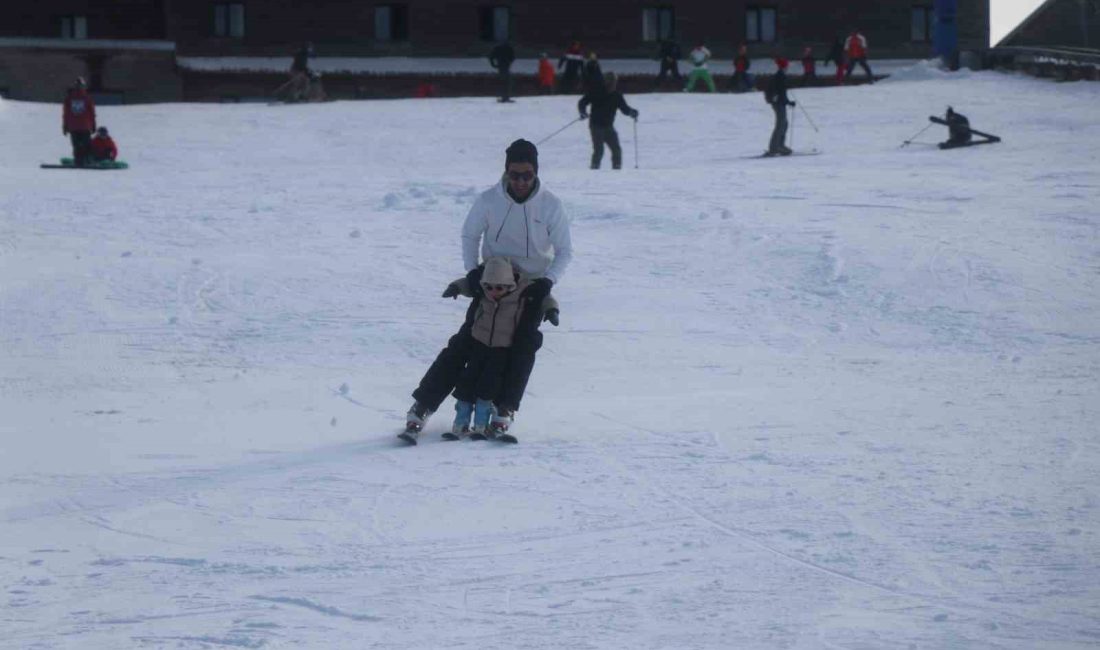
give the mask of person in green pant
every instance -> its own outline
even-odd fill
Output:
[[[716,88],[715,83],[707,67],[707,63],[711,57],[711,52],[706,48],[704,43],[700,42],[691,52],[689,57],[693,64],[694,68],[689,76],[683,92],[691,92],[698,80],[702,79],[711,93],[716,92]]]

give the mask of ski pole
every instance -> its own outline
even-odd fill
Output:
[[[789,148],[793,150],[794,146],[795,120],[797,113],[792,111],[790,122],[790,143]]]
[[[556,131],[542,139],[537,142],[536,145],[540,145],[558,134],[562,132],[574,124],[585,119],[582,117],[578,117]]]
[[[793,93],[789,93],[791,100],[795,102],[800,110],[801,109],[808,122],[816,133],[820,131],[802,104],[793,95]]]
[[[638,147],[637,124],[637,119],[635,116],[633,127],[634,132],[635,158],[635,169],[638,169]]]
[[[918,137],[931,127],[933,123],[928,124],[922,129],[908,139],[904,141],[902,145],[898,146],[901,148],[910,144]]]

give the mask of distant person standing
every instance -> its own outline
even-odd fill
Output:
[[[297,73],[306,75],[308,76],[310,71],[309,64],[309,60],[313,55],[313,45],[310,41],[303,44],[301,48],[294,55],[290,71],[292,75]]]
[[[671,39],[666,39],[661,42],[658,52],[658,58],[660,62],[660,66],[659,73],[656,79],[655,85],[659,86],[663,83],[666,77],[670,75],[678,84],[682,84],[682,76],[678,67],[678,62],[682,55],[680,45]]]
[[[775,114],[775,123],[766,156],[789,155],[794,152],[785,145],[788,126],[787,106],[795,107],[795,102],[791,101],[787,94],[787,81],[786,70],[789,63],[786,58],[780,57],[774,59],[778,70],[772,77],[765,91],[765,99],[772,107]]]
[[[612,71],[604,75],[605,85],[584,95],[578,102],[578,109],[581,119],[589,118],[587,108],[591,104],[591,118],[589,123],[593,149],[590,165],[591,169],[599,169],[605,144],[612,150],[612,169],[621,169],[622,161],[622,152],[617,132],[613,129],[617,110],[636,120],[640,112],[628,105],[623,96],[617,89],[617,77]]]
[[[850,79],[853,70],[856,64],[860,65],[866,73],[868,78],[869,83],[874,83],[874,79],[873,74],[867,62],[867,40],[859,31],[854,29],[845,41],[844,47],[848,58],[845,76],[845,80]]]
[[[582,88],[584,93],[587,94],[603,88],[604,84],[604,76],[596,52],[589,52],[587,61],[585,62],[582,74]]]
[[[816,78],[816,72],[815,59],[812,52],[812,48],[808,46],[804,48],[801,61],[803,68],[803,80],[811,80]]]
[[[554,90],[556,73],[553,65],[549,59],[547,53],[543,52],[540,56],[538,71],[538,81],[540,92],[547,94],[552,94]]]
[[[505,41],[498,44],[491,52],[489,56],[489,61],[492,67],[498,71],[501,85],[501,93],[500,102],[512,102],[511,95],[511,91],[512,81],[510,71],[511,66],[515,60],[515,53],[511,44]]]
[[[748,71],[751,65],[751,61],[747,52],[747,45],[741,44],[738,49],[738,53],[734,60],[734,73],[732,78],[731,91],[739,93],[748,91],[752,86]]]
[[[826,57],[822,63],[827,66],[830,63],[834,63],[836,67],[835,80],[837,84],[842,83],[845,71],[844,50],[843,42],[837,36],[834,40]]]
[[[695,85],[699,80],[703,80],[707,87],[710,93],[715,93],[716,89],[714,81],[707,67],[707,64],[711,57],[711,52],[706,47],[704,42],[699,42],[697,46],[690,52],[689,57],[694,67],[684,88],[684,92],[691,92]]]
[[[86,83],[83,77],[78,77],[73,86],[67,92],[63,105],[63,135],[70,136],[73,152],[73,164],[82,167],[87,165],[91,156],[91,135],[96,129],[96,120],[94,100],[87,92]]]
[[[565,93],[569,93],[575,91],[584,63],[583,50],[580,41],[573,41],[569,47],[559,60],[558,65],[559,72],[564,67],[564,72],[562,75],[559,87],[560,92]]]

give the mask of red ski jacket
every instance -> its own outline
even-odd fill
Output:
[[[848,56],[850,60],[854,60],[861,59],[866,57],[866,51],[867,43],[865,37],[861,34],[857,32],[853,32],[846,40],[845,47]]]
[[[96,130],[96,121],[94,101],[84,89],[73,89],[68,92],[64,102],[63,115],[63,131],[67,134],[71,132],[92,132]]]
[[[113,140],[110,136],[97,136],[91,138],[91,152],[94,159],[99,160],[115,160],[118,153],[117,148]]]
[[[555,80],[555,69],[552,63],[547,59],[541,59],[539,63],[538,76],[539,85],[543,87],[553,87]]]

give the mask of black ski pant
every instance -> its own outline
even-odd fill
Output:
[[[857,59],[853,59],[848,62],[846,70],[845,79],[850,78],[856,64],[859,64],[866,73],[870,83],[874,83],[873,74],[868,64],[866,57],[862,57]]]
[[[474,298],[468,308],[465,321],[457,333],[450,338],[447,345],[437,356],[412,394],[417,403],[435,412],[450,392],[455,389],[472,353],[474,345],[479,343],[472,337],[471,328],[478,309],[479,301]],[[542,320],[542,310],[526,305],[513,338],[513,345],[509,350],[496,403],[499,410],[518,410],[533,368],[537,351],[542,346],[543,336],[539,330]]]
[[[618,135],[613,126],[602,127],[600,126],[590,125],[590,129],[593,147],[591,162],[591,169],[599,169],[602,160],[605,143],[611,149],[612,157],[612,165],[613,169],[620,169],[622,164],[622,151],[619,140]]]
[[[512,92],[512,78],[510,73],[510,69],[503,68],[499,70],[499,74],[501,86],[501,101],[510,101]]]
[[[475,339],[470,346],[467,362],[460,374],[453,394],[456,399],[472,403],[481,400],[495,401],[499,399],[510,356],[510,348],[490,347]]]
[[[682,76],[678,68],[678,62],[674,60],[662,60],[660,66],[660,70],[655,82],[655,85],[659,86],[664,82],[665,78],[671,74],[672,78],[679,84],[682,84]]]
[[[87,131],[70,131],[70,136],[72,145],[74,166],[85,166],[91,159],[91,133]]]
[[[749,84],[747,74],[745,71],[735,71],[731,79],[731,91],[741,93],[749,90]]]
[[[788,128],[787,108],[787,104],[778,99],[772,106],[775,113],[775,125],[769,143],[768,151],[772,153],[777,153],[785,146],[786,136]]]

